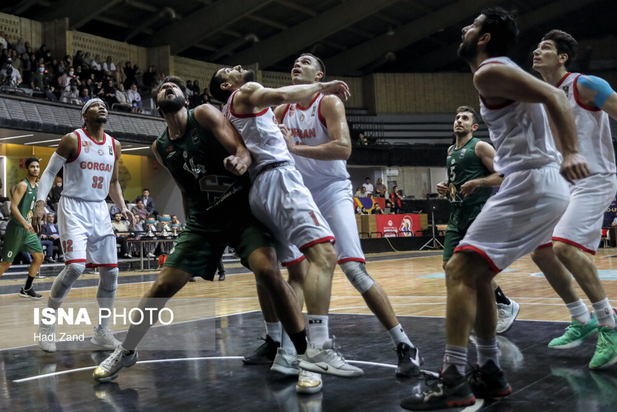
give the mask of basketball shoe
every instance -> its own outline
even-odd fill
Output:
[[[285,375],[292,376],[296,376],[300,373],[298,372],[299,366],[299,360],[297,359],[297,355],[290,355],[282,348],[278,348],[277,353],[272,364],[271,371],[277,372]]]
[[[299,367],[308,371],[316,373],[328,374],[341,377],[358,377],[363,375],[363,370],[347,363],[345,359],[340,353],[337,346],[334,345],[334,335],[333,338],[326,340],[323,344],[322,348],[315,349],[310,347],[306,350],[304,357],[300,362]]]
[[[252,365],[267,364],[272,363],[276,356],[278,348],[280,347],[280,343],[275,341],[268,335],[266,335],[266,339],[260,338],[266,342],[257,348],[252,354],[243,358],[243,363],[248,365]]]
[[[56,324],[46,325],[41,321],[38,327],[38,338],[39,336],[38,345],[42,351],[51,353],[56,351],[56,341],[55,343],[56,335]]]
[[[26,291],[22,285],[20,292],[17,294],[21,297],[34,299],[32,300],[38,300],[42,299],[42,295],[35,292],[35,291],[32,286],[31,288],[27,290]]]
[[[296,393],[311,394],[316,393],[321,391],[323,387],[322,379],[320,374],[311,372],[304,369],[299,369],[298,381],[296,387]]]
[[[492,399],[501,398],[507,396],[512,393],[512,388],[506,380],[504,372],[495,364],[493,360],[488,360],[481,368],[477,363],[473,366],[469,380],[469,383],[473,393],[478,398],[486,399],[488,398]]]
[[[475,404],[476,400],[469,383],[466,377],[460,374],[453,364],[437,378],[430,378],[426,381],[435,379],[437,381],[431,385],[423,392],[406,397],[400,402],[400,406],[405,409],[412,410],[431,410],[470,406]]]
[[[520,307],[519,304],[510,298],[510,303],[508,306],[507,304],[497,303],[498,313],[497,325],[496,330],[497,334],[502,334],[506,332],[511,328],[515,321],[520,311]]]
[[[398,364],[395,373],[397,377],[410,377],[420,375],[420,367],[424,364],[424,360],[419,354],[418,348],[413,347],[413,348],[404,342],[402,342],[397,345],[396,352],[397,350]]]
[[[131,352],[126,350],[124,350],[119,344],[115,351],[98,366],[94,371],[92,376],[95,381],[103,383],[109,382],[117,377],[120,370],[124,367],[131,367],[138,361],[138,354],[136,350]]]
[[[595,353],[589,364],[589,368],[594,369],[603,369],[608,367],[617,362],[617,332],[615,329],[608,326],[600,326],[598,330],[598,340]],[[613,315],[617,322],[617,317],[614,311]]]
[[[116,339],[112,330],[103,328],[99,325],[94,329],[95,333],[91,340],[92,344],[103,347],[104,349],[111,350],[115,350],[120,343],[121,342]]]
[[[566,329],[564,334],[560,337],[552,339],[548,345],[548,347],[556,349],[567,349],[579,346],[583,340],[598,332],[598,322],[593,312],[591,312],[591,320],[584,325],[574,318],[570,324]]]

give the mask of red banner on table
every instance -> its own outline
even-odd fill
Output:
[[[383,233],[383,237],[390,237],[403,236],[407,237],[411,236],[415,236],[415,232],[421,230],[420,221],[420,214],[398,214],[396,215],[376,215],[377,221],[377,231]]]

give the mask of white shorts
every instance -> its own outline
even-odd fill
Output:
[[[602,226],[604,218],[604,213],[615,197],[617,190],[617,177],[613,174],[598,174],[578,181],[570,187],[571,196],[569,205],[565,213],[555,228],[552,239],[554,241],[560,241],[575,246],[588,253],[595,254],[600,243]]]
[[[334,242],[335,238],[328,224],[320,212],[309,191],[304,185],[300,173],[293,167],[286,166],[267,170],[259,174],[253,182],[249,196],[250,205],[254,215],[272,232],[278,244],[277,251],[279,262],[289,262],[295,258],[289,255],[289,248],[280,246],[291,243],[302,251],[316,244],[326,242]]]
[[[311,191],[313,198],[321,213],[328,223],[336,239],[334,246],[337,253],[339,264],[349,261],[357,261],[365,263],[365,257],[361,247],[353,205],[352,186],[349,180],[343,181],[335,181],[320,189]],[[280,245],[281,253],[286,260],[279,258],[284,267],[302,260],[303,256],[299,250],[293,245],[289,245],[286,248]]]
[[[463,239],[455,250],[455,253],[469,251],[477,252],[489,263],[492,270],[498,273],[507,267],[517,259],[533,251],[539,246],[550,242],[554,228],[568,206],[569,200],[569,191],[567,182],[559,173],[559,169],[550,166],[541,168],[519,171],[507,176],[503,182],[499,192],[488,200],[480,213],[471,225]]]
[[[117,261],[116,238],[111,225],[111,220],[106,202],[89,202],[74,198],[62,196],[58,204],[58,229],[65,257],[65,263],[85,262],[87,267],[97,267],[102,266],[117,267]]]

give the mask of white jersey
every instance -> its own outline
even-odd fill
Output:
[[[275,116],[271,108],[267,108],[258,113],[246,114],[238,114],[233,111],[232,106],[234,97],[237,92],[237,89],[230,97],[226,105],[223,110],[223,114],[235,128],[241,136],[247,148],[252,155],[253,161],[248,170],[251,181],[255,179],[266,165],[279,162],[289,162],[292,166],[294,162],[289,152],[285,141]]]
[[[92,202],[99,201],[104,201],[108,194],[116,156],[114,139],[106,133],[102,142],[98,143],[86,133],[85,128],[74,130],[78,137],[78,152],[76,157],[67,161],[64,165],[64,176],[63,174],[64,186],[62,196],[79,199]]]
[[[282,121],[290,130],[294,144],[315,146],[331,142],[325,121],[321,115],[321,103],[324,96],[319,92],[306,109],[298,104],[287,105],[283,115]],[[330,183],[350,179],[346,167],[346,160],[318,160],[305,157],[292,155],[296,163],[296,167],[302,175],[304,183],[311,191],[321,188]]]
[[[599,174],[612,174],[616,173],[615,155],[613,147],[608,114],[600,109],[587,106],[578,100],[577,85],[578,78],[582,75],[579,73],[567,73],[560,81],[556,87],[564,91],[570,102],[573,112],[577,130],[579,148],[580,152],[586,159],[592,175]]]
[[[561,162],[561,156],[555,147],[546,112],[542,104],[512,101],[496,106],[487,105],[480,95],[481,116],[488,127],[491,141],[495,148],[494,168],[496,172],[507,175],[517,171],[539,168],[546,166],[558,167]],[[486,59],[479,67],[489,64],[503,64],[520,69],[521,68],[506,56]]]

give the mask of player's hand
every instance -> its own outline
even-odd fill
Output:
[[[443,181],[444,182],[441,182],[436,185],[436,189],[439,195],[442,196],[447,196],[449,192],[448,185],[447,187],[447,182]]]
[[[325,95],[335,95],[342,99],[342,100],[347,101],[350,96],[349,86],[344,82],[339,80],[334,81],[322,83],[322,88],[321,93]]]
[[[578,153],[572,153],[570,154],[564,155],[560,170],[560,172],[565,179],[569,182],[573,184],[575,180],[586,178],[590,173],[585,157]]]
[[[36,232],[31,224],[26,222],[23,226],[24,226],[27,231],[31,234],[35,234],[38,232]]]
[[[287,126],[283,124],[278,124],[279,127],[287,145],[288,149],[292,150],[291,149],[294,145],[291,132],[287,127]]]
[[[40,231],[41,225],[45,218],[46,213],[45,210],[45,203],[42,201],[37,201],[36,204],[33,217],[32,220],[32,224],[29,226],[35,230],[34,234],[35,233],[39,233],[37,232]]]
[[[122,212],[123,216],[129,221],[129,227],[133,226],[135,223],[135,218],[132,212],[125,208]]]
[[[238,176],[242,176],[246,172],[248,168],[244,162],[241,158],[233,155],[231,155],[224,159],[224,165],[225,169],[234,174]]]
[[[461,188],[460,193],[464,195],[465,197],[473,193],[474,191],[478,186],[476,181],[474,180],[470,180],[462,185]]]

